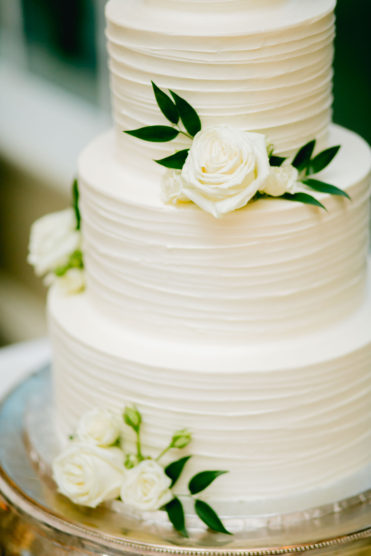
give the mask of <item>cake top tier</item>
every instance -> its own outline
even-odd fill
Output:
[[[161,89],[171,89],[191,103],[200,115],[203,126],[225,124],[264,134],[275,147],[276,153],[290,154],[315,137],[321,147],[325,147],[331,115],[332,93],[332,71],[335,0],[226,0],[214,2],[206,0],[110,0],[107,5],[107,33],[114,118],[124,163],[129,165],[140,159],[159,159],[169,154],[162,144],[144,144],[124,135],[121,131],[165,123],[154,98],[151,81],[155,82]],[[174,148],[185,148],[177,144]]]

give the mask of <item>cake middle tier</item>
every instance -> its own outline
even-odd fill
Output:
[[[154,176],[153,182],[120,164],[115,156],[113,133],[108,133],[92,143],[81,156],[79,169],[85,257],[89,298],[106,316],[132,328],[170,337],[202,342],[254,342],[290,337],[321,328],[346,316],[358,307],[364,295],[368,239],[370,150],[357,135],[335,126],[331,132],[331,144],[341,144],[342,148],[338,156],[321,178],[348,191],[352,200],[319,195],[329,211],[278,199],[257,201],[218,220],[191,203],[168,206],[161,201],[160,178]]]

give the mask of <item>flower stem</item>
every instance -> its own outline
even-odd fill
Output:
[[[189,134],[187,132],[183,131],[178,128],[179,133],[192,140],[193,140],[193,137]]]
[[[159,461],[172,447],[172,445],[170,444],[156,457],[156,461]]]
[[[137,456],[138,462],[144,461],[143,460],[144,458],[142,453],[141,446],[140,434],[140,430],[139,429],[136,433],[137,437],[136,444],[137,452]]]

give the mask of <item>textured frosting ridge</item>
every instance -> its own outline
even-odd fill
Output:
[[[85,244],[84,249],[90,300],[107,316],[132,327],[174,337],[189,337],[199,341],[248,342],[290,337],[321,328],[346,316],[362,302],[364,293],[368,239],[370,154],[367,145],[353,134],[335,126],[331,138],[333,145],[340,142],[343,146],[336,160],[323,175],[322,179],[346,189],[353,201],[323,196],[328,212],[281,200],[258,201],[217,221],[192,204],[165,206],[160,199],[159,183],[145,180],[140,172],[134,173],[118,164],[113,154],[114,139],[109,135],[101,138],[88,148],[80,159],[80,181]]]
[[[228,9],[227,14],[214,9],[214,3],[202,2],[189,5],[190,15],[182,11],[180,24],[178,8],[184,4],[174,1],[161,11],[156,2],[134,4],[113,0],[107,4],[107,30],[114,117],[123,159],[129,164],[132,156],[160,157],[164,150],[162,145],[145,145],[123,135],[123,130],[164,122],[153,98],[151,79],[161,87],[174,89],[197,108],[205,125],[226,122],[247,130],[264,132],[279,152],[291,152],[315,137],[324,145],[327,140],[328,126],[331,120],[333,39],[334,35],[334,2],[330,0],[320,3],[316,0],[286,1],[259,4],[258,9],[251,11],[250,2],[243,1],[239,10],[235,2],[220,2]],[[208,11],[197,18],[192,10],[199,10],[201,4]]]

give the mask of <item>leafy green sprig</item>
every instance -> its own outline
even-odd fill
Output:
[[[147,126],[133,130],[123,132],[124,133],[149,142],[169,142],[181,135],[183,135],[192,140],[197,133],[201,130],[201,121],[195,109],[183,98],[173,91],[169,90],[169,94],[165,93],[152,81],[152,86],[156,101],[162,113],[165,117],[172,125],[159,125]],[[189,149],[183,149],[169,156],[154,161],[163,166],[172,169],[181,170],[183,167],[189,153]]]
[[[218,515],[210,505],[195,496],[206,489],[220,476],[228,472],[226,471],[203,471],[193,476],[188,483],[189,496],[193,498],[195,512],[198,516],[212,531],[231,535],[231,532],[226,529]],[[182,536],[187,537],[189,536],[186,526],[184,507],[178,496],[175,496],[164,508],[168,515],[168,517],[173,526]],[[176,484],[186,464],[191,456],[187,456],[170,464],[165,468],[165,472],[172,481],[172,487]]]
[[[340,145],[334,146],[324,150],[313,157],[316,144],[316,140],[312,140],[299,149],[294,158],[291,164],[299,171],[300,182],[315,191],[328,194],[345,197],[349,200],[351,199],[347,192],[335,186],[312,177],[325,169],[331,163],[338,153],[340,149]],[[281,197],[287,200],[299,202],[319,207],[327,210],[325,206],[313,196],[303,192],[299,192],[294,194],[286,193]],[[288,159],[287,158],[276,156],[273,152],[270,157],[270,166],[279,167]]]
[[[187,101],[171,90],[167,93],[162,90],[152,81],[152,87],[157,104],[162,113],[171,125],[159,125],[147,126],[123,132],[139,139],[151,142],[170,142],[181,134],[192,140],[202,127],[201,121],[196,111]],[[299,172],[301,183],[314,191],[343,197],[350,199],[348,193],[337,187],[317,179],[313,177],[327,167],[335,157],[340,149],[339,145],[328,148],[313,156],[317,140],[312,140],[299,149],[294,158],[292,164]],[[182,170],[189,153],[189,147],[175,152],[169,156],[155,161],[157,163],[169,169]],[[325,206],[318,199],[306,192],[298,192],[293,194],[286,193],[280,197],[284,199],[318,207],[327,210]],[[280,167],[288,158],[275,155],[271,145],[267,148],[271,167]],[[254,198],[269,197],[269,195],[258,193]]]
[[[195,511],[198,516],[211,530],[229,535],[232,535],[224,526],[214,509],[201,499],[194,497],[208,487],[220,476],[228,472],[226,471],[217,471],[203,471],[193,476],[188,483],[188,490],[189,492],[186,496],[193,498]],[[134,406],[126,406],[123,416],[124,422],[133,430],[136,436],[136,454],[126,454],[125,465],[126,469],[131,469],[143,460],[152,458],[142,455],[141,436],[142,416],[138,409]],[[186,526],[185,519],[185,514],[183,505],[178,496],[174,495],[171,501],[165,505],[162,509],[167,512],[168,517],[175,530],[185,537],[189,536]],[[192,439],[190,432],[185,428],[174,433],[168,445],[155,459],[157,462],[167,454],[171,449],[184,449],[189,445]],[[165,473],[171,481],[170,489],[172,489],[180,478],[187,463],[192,456],[188,455],[170,463],[164,469]]]

